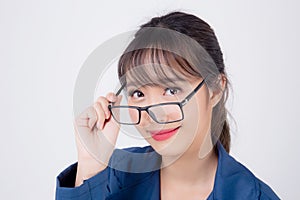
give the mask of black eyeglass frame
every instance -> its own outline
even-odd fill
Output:
[[[108,105],[108,108],[115,121],[119,123],[119,124],[128,125],[136,125],[140,123],[141,117],[141,111],[146,111],[151,118],[156,122],[160,124],[165,124],[172,123],[176,122],[181,121],[184,119],[184,114],[182,108],[183,106],[187,104],[189,100],[193,97],[202,86],[204,84],[205,78],[195,87],[195,88],[192,92],[185,97],[181,102],[168,102],[157,104],[155,104],[143,107],[133,106],[118,106]],[[178,105],[181,111],[181,114],[182,118],[180,119],[166,122],[162,122],[158,121],[154,115],[150,112],[149,113],[149,108],[161,106],[163,106],[164,105]],[[113,114],[112,109],[114,108],[133,108],[137,110],[138,110],[139,115],[139,119],[138,122],[134,123],[127,123],[119,122]],[[116,94],[118,96],[122,90],[125,86],[125,84],[120,87]]]

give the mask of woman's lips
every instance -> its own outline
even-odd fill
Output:
[[[179,125],[179,127],[171,129],[167,129],[158,131],[150,131],[152,138],[157,141],[162,141],[167,139],[174,135],[180,127]]]

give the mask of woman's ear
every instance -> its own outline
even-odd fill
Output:
[[[222,97],[224,89],[225,89],[226,83],[226,77],[222,74],[221,73],[218,77],[217,83],[219,88],[214,91],[213,92],[210,88],[209,90],[210,98],[210,102],[213,108],[214,107],[218,104],[218,103]]]

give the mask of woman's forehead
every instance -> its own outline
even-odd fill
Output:
[[[170,67],[166,66],[162,66],[144,65],[144,66],[132,68],[132,69],[127,71],[124,78],[126,79],[126,85],[132,85],[130,84],[141,85],[160,85],[160,84],[164,85],[170,83],[179,83],[188,81],[189,78],[183,75],[182,73],[178,72]]]

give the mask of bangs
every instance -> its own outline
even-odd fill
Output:
[[[128,52],[122,55],[119,61],[119,67],[118,74],[122,85],[126,85],[130,83],[141,86],[148,85],[160,85],[164,86],[177,81],[186,81],[192,78],[201,77],[200,73],[197,68],[189,64],[185,58],[183,58],[175,53],[155,47],[150,47],[148,48],[143,48]]]

